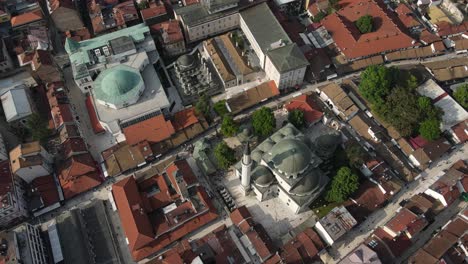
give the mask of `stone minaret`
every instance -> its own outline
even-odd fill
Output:
[[[245,195],[249,192],[250,188],[251,172],[252,162],[250,154],[250,147],[248,141],[244,148],[243,157],[241,163],[242,163],[242,167],[241,184],[244,190]]]

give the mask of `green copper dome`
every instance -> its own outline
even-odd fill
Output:
[[[299,140],[291,138],[288,138],[281,141],[274,146],[271,150],[272,161],[273,161],[275,167],[282,172],[289,174],[297,174],[301,172],[307,168],[312,158],[312,154],[310,150],[306,144]]]
[[[136,102],[140,96],[140,92],[144,89],[143,85],[143,81],[139,71],[128,66],[124,65],[119,65],[115,67],[110,68],[100,73],[98,77],[95,81],[94,94],[96,98],[102,101],[118,106],[125,104],[125,103],[130,104]]]
[[[137,73],[123,69],[114,69],[116,70],[111,69],[111,70],[102,80],[102,89],[107,95],[112,96],[119,96],[124,95],[138,85],[140,81],[140,77]]]

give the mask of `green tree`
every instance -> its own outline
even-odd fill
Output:
[[[221,125],[221,133],[226,137],[231,137],[235,135],[238,132],[239,128],[239,124],[235,121],[234,121],[233,117],[229,115],[225,115],[223,118]]]
[[[252,124],[254,131],[255,134],[262,137],[266,137],[272,134],[276,126],[276,121],[273,113],[272,110],[266,107],[262,107],[262,108],[255,111],[252,116]]]
[[[358,29],[362,34],[369,33],[373,31],[373,20],[372,16],[368,15],[363,15],[365,16],[361,16],[355,23],[355,24]]]
[[[427,140],[432,141],[437,139],[440,138],[441,134],[440,125],[440,121],[435,119],[428,119],[424,121],[423,121],[420,126],[419,128],[419,132],[422,137]]]
[[[195,106],[195,109],[198,114],[202,114],[206,118],[210,117],[210,115],[211,107],[209,97],[204,94],[202,95],[200,95],[197,102]]]
[[[430,98],[425,96],[422,96],[418,98],[418,106],[420,110],[424,111],[428,110],[432,108],[432,103]]]
[[[295,109],[288,113],[288,121],[292,124],[297,128],[299,129],[303,127],[304,127],[305,123],[304,112],[298,109]]]
[[[385,105],[386,105],[386,112],[382,113],[376,113],[382,116],[385,120],[394,126],[399,132],[403,136],[409,136],[413,134],[418,129],[422,113],[419,108],[418,103],[418,97],[414,93],[410,92],[405,88],[397,87],[392,92],[387,98]]]
[[[368,158],[368,155],[362,147],[357,143],[351,143],[345,147],[345,151],[348,161],[349,159],[349,164],[355,167],[358,167],[365,163]]]
[[[313,20],[313,22],[317,23],[319,22],[329,14],[325,13],[327,12],[321,11],[316,15],[314,16],[312,20]]]
[[[358,189],[359,185],[359,178],[357,174],[353,173],[349,167],[343,167],[338,170],[337,175],[333,178],[330,189],[328,191],[325,198],[328,202],[344,202],[352,194]]]
[[[216,102],[213,106],[214,111],[218,114],[217,115],[221,117],[228,113],[229,113],[227,108],[226,106],[226,102],[225,100],[221,100],[221,101]]]
[[[46,144],[47,140],[50,135],[50,131],[47,125],[47,122],[44,121],[38,113],[34,113],[30,115],[26,121],[26,126],[31,133],[33,140],[39,140],[42,144]]]
[[[137,6],[139,10],[146,9],[148,6],[148,2],[143,0],[142,2],[141,0],[141,2],[137,4]]]
[[[376,107],[380,106],[385,102],[385,98],[391,93],[391,91],[395,84],[395,75],[398,70],[394,68],[388,68],[384,66],[377,66],[373,65],[366,68],[361,74],[361,81],[359,85],[359,89],[364,98],[370,101],[370,103]]]
[[[468,83],[465,83],[465,84],[459,87],[458,88],[454,93],[453,95],[456,101],[465,108],[468,108]]]
[[[222,141],[216,145],[214,152],[214,155],[220,168],[227,169],[236,162],[235,153],[235,151],[228,146],[224,141]]]

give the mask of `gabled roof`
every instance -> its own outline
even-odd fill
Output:
[[[270,59],[278,71],[281,73],[289,72],[290,71],[301,68],[306,67],[309,63],[305,56],[295,43],[267,51],[267,55]]]
[[[68,157],[72,155],[77,153],[86,152],[87,150],[87,146],[83,139],[81,137],[77,137],[75,138],[70,138],[63,142],[61,146],[62,146],[62,151],[63,157]]]
[[[235,210],[231,213],[230,217],[234,225],[235,225],[245,234],[254,224],[253,218],[252,217],[249,211],[246,206],[241,206]]]
[[[194,173],[188,163],[187,160],[183,159],[185,160],[180,160],[176,161],[170,165],[166,168],[166,172],[168,176],[172,183],[179,193],[181,193],[180,192],[176,176],[177,174],[181,174],[182,178],[187,186],[189,186],[197,183],[198,181]]]
[[[113,185],[112,190],[113,194],[118,210],[124,231],[128,240],[130,250],[133,251],[138,249],[153,241],[155,235],[149,218],[145,211],[135,179],[131,176]]]
[[[166,121],[162,114],[150,118],[129,126],[125,127],[122,129],[126,139],[126,141],[129,145],[133,145],[143,141],[147,141],[151,143],[156,143],[164,140],[170,138],[171,135],[175,133],[175,130],[171,122],[172,121]]]
[[[410,28],[422,25],[415,19],[415,14],[409,8],[405,3],[400,3],[395,10],[395,11],[398,15],[398,17],[405,27]]]
[[[61,180],[68,181],[85,174],[97,171],[94,159],[93,160],[92,156],[88,153],[72,156],[65,161],[62,166],[60,172],[61,170],[60,176]]]
[[[412,212],[405,208],[403,208],[400,212],[388,222],[384,225],[388,228],[391,229],[394,233],[398,234],[398,233],[403,231],[406,230],[409,224],[417,220],[418,217]]]
[[[395,16],[389,13],[386,7],[373,0],[349,0],[344,2],[340,1],[342,8],[336,12],[327,16],[321,21],[324,26],[331,35],[336,44],[344,55],[349,59],[369,56],[383,52],[407,48],[414,46],[413,39],[404,33],[396,22],[399,22]],[[370,33],[361,34],[354,24],[363,14],[369,14],[375,19],[379,20],[380,26]]]
[[[191,107],[178,112],[174,114],[174,117],[172,121],[172,124],[175,130],[175,131],[179,131],[190,126],[199,122],[199,121],[195,113],[195,108]]]
[[[11,18],[11,21],[10,21],[13,28],[19,26],[38,21],[43,19],[43,15],[41,9],[38,9],[36,10],[18,15]]]
[[[159,5],[153,4],[149,6],[151,7],[141,10],[140,12],[143,20],[147,20],[155,17],[167,14],[167,11],[164,5],[164,4]]]

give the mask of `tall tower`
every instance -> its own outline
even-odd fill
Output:
[[[241,184],[244,190],[244,195],[245,195],[250,191],[250,187],[251,173],[252,162],[250,154],[250,149],[249,142],[247,142],[244,149],[242,161],[242,167]]]

